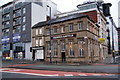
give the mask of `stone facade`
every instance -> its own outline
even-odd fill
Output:
[[[100,47],[99,36],[99,26],[98,26],[92,21],[87,17],[85,17],[81,18],[73,19],[65,21],[52,24],[52,61],[55,62],[70,62],[74,63],[81,62],[94,62],[101,61]],[[50,39],[49,30],[50,26],[49,25],[45,25],[43,26],[33,27],[32,32],[33,32],[32,37],[32,42],[33,54],[34,56],[36,54],[36,50],[39,50],[40,47],[43,47],[44,57],[44,61],[48,62],[50,61],[50,57],[49,53],[50,53],[49,49]]]

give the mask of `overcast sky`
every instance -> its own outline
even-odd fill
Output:
[[[56,3],[57,5],[57,7],[58,11],[63,12],[65,12],[77,9],[76,6],[79,4],[81,4],[85,1],[90,1],[88,0],[50,0]],[[108,2],[113,4],[112,5],[110,12],[111,10],[111,15],[116,23],[117,27],[118,25],[118,1],[120,1],[120,0],[104,0],[104,2]],[[3,3],[4,4],[9,1],[13,1],[11,0],[0,0],[0,7]]]

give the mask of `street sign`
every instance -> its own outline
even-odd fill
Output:
[[[99,38],[99,40],[101,43],[105,42],[105,38]]]

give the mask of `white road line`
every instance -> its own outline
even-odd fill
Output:
[[[103,76],[115,76],[115,74],[106,74]]]
[[[103,76],[100,74],[92,74],[92,76]]]
[[[73,76],[73,74],[64,74],[64,76]]]
[[[11,70],[8,68],[4,68],[0,69],[0,71],[7,70]]]
[[[48,77],[53,76],[60,76],[57,74],[52,74],[54,75],[50,74],[52,75],[42,74],[30,73],[21,72],[17,72],[5,71],[1,71],[3,72],[12,73],[25,74],[30,75],[43,76],[50,76]]]
[[[9,70],[12,71],[23,71],[19,69],[12,69],[14,70]]]
[[[83,74],[78,74],[81,76],[87,76],[89,75]]]

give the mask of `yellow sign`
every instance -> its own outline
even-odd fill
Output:
[[[101,43],[105,42],[105,38],[99,38],[100,42],[103,42]]]
[[[115,50],[112,51],[115,52]]]

